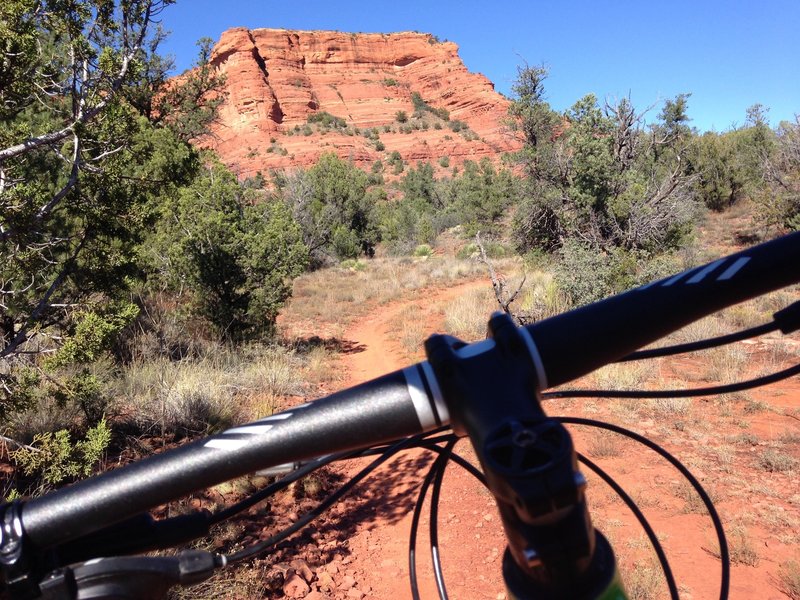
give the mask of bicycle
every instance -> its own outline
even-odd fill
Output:
[[[744,300],[800,282],[800,231],[561,315],[519,328],[502,312],[491,316],[488,339],[470,345],[445,335],[434,335],[424,343],[428,360],[334,394],[98,476],[35,499],[3,505],[0,515],[0,560],[6,592],[13,598],[161,598],[172,585],[195,585],[223,567],[253,558],[293,534],[326,510],[382,462],[406,447],[423,447],[439,454],[421,485],[412,531],[411,573],[412,596],[417,597],[414,569],[414,546],[422,502],[430,489],[432,518],[445,465],[452,458],[487,485],[495,498],[508,543],[503,559],[503,575],[511,598],[625,598],[610,543],[593,527],[586,503],[586,480],[578,467],[578,457],[564,424],[582,423],[608,428],[643,442],[667,458],[687,477],[703,499],[717,531],[721,560],[720,598],[728,597],[729,561],[724,532],[711,500],[684,466],[653,443],[622,428],[581,419],[556,419],[546,416],[541,401],[554,397],[602,394],[584,390],[543,391],[567,383],[610,362],[664,356],[711,347],[780,329],[784,334],[800,329],[800,301],[776,312],[772,323],[702,342],[641,351],[644,346],[697,319]],[[371,464],[316,508],[275,536],[228,556],[187,549],[174,556],[120,556],[179,546],[207,534],[211,527],[252,506],[318,468],[341,458],[378,454]],[[200,512],[154,522],[147,510],[200,489],[280,464],[290,473],[244,500],[213,514]],[[698,389],[604,393],[640,398],[718,394],[765,385],[800,373],[800,364],[767,376],[735,384]],[[662,562],[672,598],[679,593],[657,538],[631,499],[620,493],[636,513]],[[452,453],[455,438],[469,436],[482,471]],[[438,560],[433,558],[439,595],[447,595]],[[581,456],[583,464],[610,480],[597,466]]]

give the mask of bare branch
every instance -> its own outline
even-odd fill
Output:
[[[42,450],[38,448],[19,442],[11,438],[1,435],[0,436],[0,441],[6,444],[11,445],[19,449],[24,449],[41,454]]]
[[[487,267],[489,272],[490,278],[497,302],[503,311],[511,317],[517,325],[523,325],[532,321],[531,316],[524,312],[515,312],[511,310],[510,306],[516,299],[523,287],[526,281],[527,275],[524,274],[522,280],[515,291],[509,295],[507,293],[505,279],[496,273],[492,264],[487,255],[483,244],[480,237],[480,232],[477,232],[475,238],[480,254],[480,259]]]

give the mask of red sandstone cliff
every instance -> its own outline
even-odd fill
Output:
[[[227,98],[220,108],[220,118],[206,142],[242,177],[274,169],[313,165],[322,153],[333,151],[365,168],[397,151],[407,163],[426,160],[438,166],[440,161],[455,166],[467,159],[498,158],[502,153],[519,147],[502,126],[508,104],[485,76],[469,72],[459,58],[457,45],[421,33],[355,34],[326,31],[298,31],[236,28],[224,32],[213,50],[212,62],[226,77]],[[339,118],[338,126],[329,127],[308,121],[327,113]],[[431,110],[414,111],[411,96],[416,92]],[[409,118],[404,124],[397,120],[397,111],[404,111]],[[459,130],[457,120],[469,127]]]

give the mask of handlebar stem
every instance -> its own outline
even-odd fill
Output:
[[[450,336],[433,336],[426,341],[426,352],[448,407],[453,428],[459,435],[469,435],[491,491],[495,497],[508,542],[508,552],[513,564],[508,565],[507,587],[526,590],[538,597],[583,597],[582,590],[592,590],[591,598],[596,598],[597,581],[610,582],[615,571],[614,560],[595,560],[596,535],[589,516],[585,496],[586,480],[578,469],[576,456],[570,436],[560,423],[546,416],[541,406],[536,364],[522,333],[507,314],[497,312],[489,322],[490,340],[469,346]]]

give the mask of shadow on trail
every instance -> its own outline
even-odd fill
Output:
[[[313,566],[326,564],[352,554],[347,541],[365,528],[370,530],[395,525],[413,511],[421,483],[436,456],[429,452],[413,450],[390,459],[357,485],[347,494],[297,534],[278,544],[268,554],[267,562],[277,566],[299,558]],[[236,544],[248,544],[264,540],[289,526],[346,483],[349,478],[339,467],[322,469],[295,483],[280,496],[233,521],[244,530]],[[358,459],[358,466],[347,467],[348,473],[355,474],[359,467],[365,467],[372,459]]]
[[[341,354],[351,354],[363,352],[367,347],[363,344],[349,340],[345,340],[334,337],[332,338],[322,338],[318,336],[313,336],[306,338],[297,338],[288,343],[291,347],[301,354],[306,354],[317,348],[323,348],[331,352]]]

